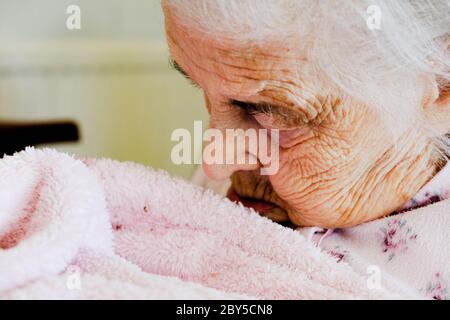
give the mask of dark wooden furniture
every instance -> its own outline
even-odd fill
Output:
[[[60,142],[79,141],[79,131],[75,122],[71,121],[59,121],[37,122],[22,122],[4,121],[0,120],[0,158],[6,154],[10,155],[23,149],[28,146],[34,146],[42,144]]]

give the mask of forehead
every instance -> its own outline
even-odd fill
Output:
[[[294,31],[290,34],[286,33],[276,36],[262,36],[257,33],[252,37],[239,38],[239,33],[247,32],[243,26],[236,26],[234,34],[219,28],[214,29],[199,25],[197,21],[189,19],[179,15],[173,15],[170,9],[165,9],[165,20],[167,36],[170,44],[195,51],[199,51],[204,48],[213,49],[210,54],[225,54],[229,55],[233,58],[241,58],[250,61],[254,58],[258,57],[262,58],[266,57],[275,60],[279,59],[282,61],[292,58],[306,57],[308,43],[307,39],[302,39],[303,45],[299,46]],[[242,32],[238,28],[243,27]]]
[[[206,0],[191,0],[187,1],[183,0],[163,0],[163,8],[165,16],[173,21],[179,22],[184,20],[185,25],[215,35],[220,34],[221,38],[227,38],[245,40],[254,40],[257,38],[278,40],[282,34],[284,36],[295,31],[296,35],[305,38],[305,36],[310,35],[317,29],[312,22],[311,15],[313,9],[311,5],[301,5],[302,1],[282,0],[273,1],[269,0]]]
[[[190,21],[172,13],[165,8],[167,39],[173,57],[190,76],[194,77],[203,73],[208,73],[208,82],[214,77],[221,82],[227,81],[227,86],[221,90],[233,90],[233,81],[239,82],[239,90],[242,90],[242,80],[246,79],[245,83],[260,88],[269,82],[278,82],[282,81],[294,83],[305,77],[311,67],[308,57],[308,42],[306,38],[301,46],[293,35],[286,34],[281,37],[270,37],[262,40],[257,38],[243,41],[225,33],[210,33],[197,27],[195,21]],[[205,89],[210,83],[200,83],[202,79],[194,79]]]

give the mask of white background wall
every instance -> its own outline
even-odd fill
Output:
[[[88,38],[94,39],[103,38],[145,39],[152,38],[164,39],[163,16],[159,0],[0,0],[0,39],[27,40]],[[73,4],[80,6],[82,13],[82,30],[70,31],[65,28],[66,8]]]
[[[0,119],[39,119],[70,118],[78,121],[82,131],[82,142],[78,144],[54,145],[61,150],[91,156],[135,161],[158,168],[163,168],[174,174],[189,177],[193,170],[193,166],[175,166],[170,159],[170,150],[175,143],[170,141],[170,133],[177,128],[186,128],[192,130],[194,120],[206,120],[201,92],[193,88],[179,75],[168,67],[168,54],[164,36],[163,17],[158,0],[0,0]],[[81,30],[70,31],[65,27],[66,9],[69,4],[77,4],[81,7],[82,26]]]

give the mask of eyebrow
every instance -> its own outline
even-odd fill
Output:
[[[176,61],[176,60],[171,57],[170,59],[169,57],[169,63],[171,67],[179,72],[184,77],[194,86],[198,88],[200,88],[199,84],[194,81],[187,73]]]

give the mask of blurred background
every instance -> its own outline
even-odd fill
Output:
[[[189,165],[175,166],[170,158],[171,149],[177,143],[170,140],[171,132],[178,127],[193,130],[193,120],[207,120],[201,92],[193,87],[180,75],[169,67],[167,47],[164,32],[164,22],[159,0],[0,0],[0,121],[69,119],[75,121],[79,127],[81,138],[79,142],[49,145],[62,151],[95,157],[105,157],[121,160],[128,160],[167,170],[172,174],[189,178],[195,168]],[[65,12],[70,5],[78,5],[81,10],[81,29],[69,30],[65,24],[70,14]]]

